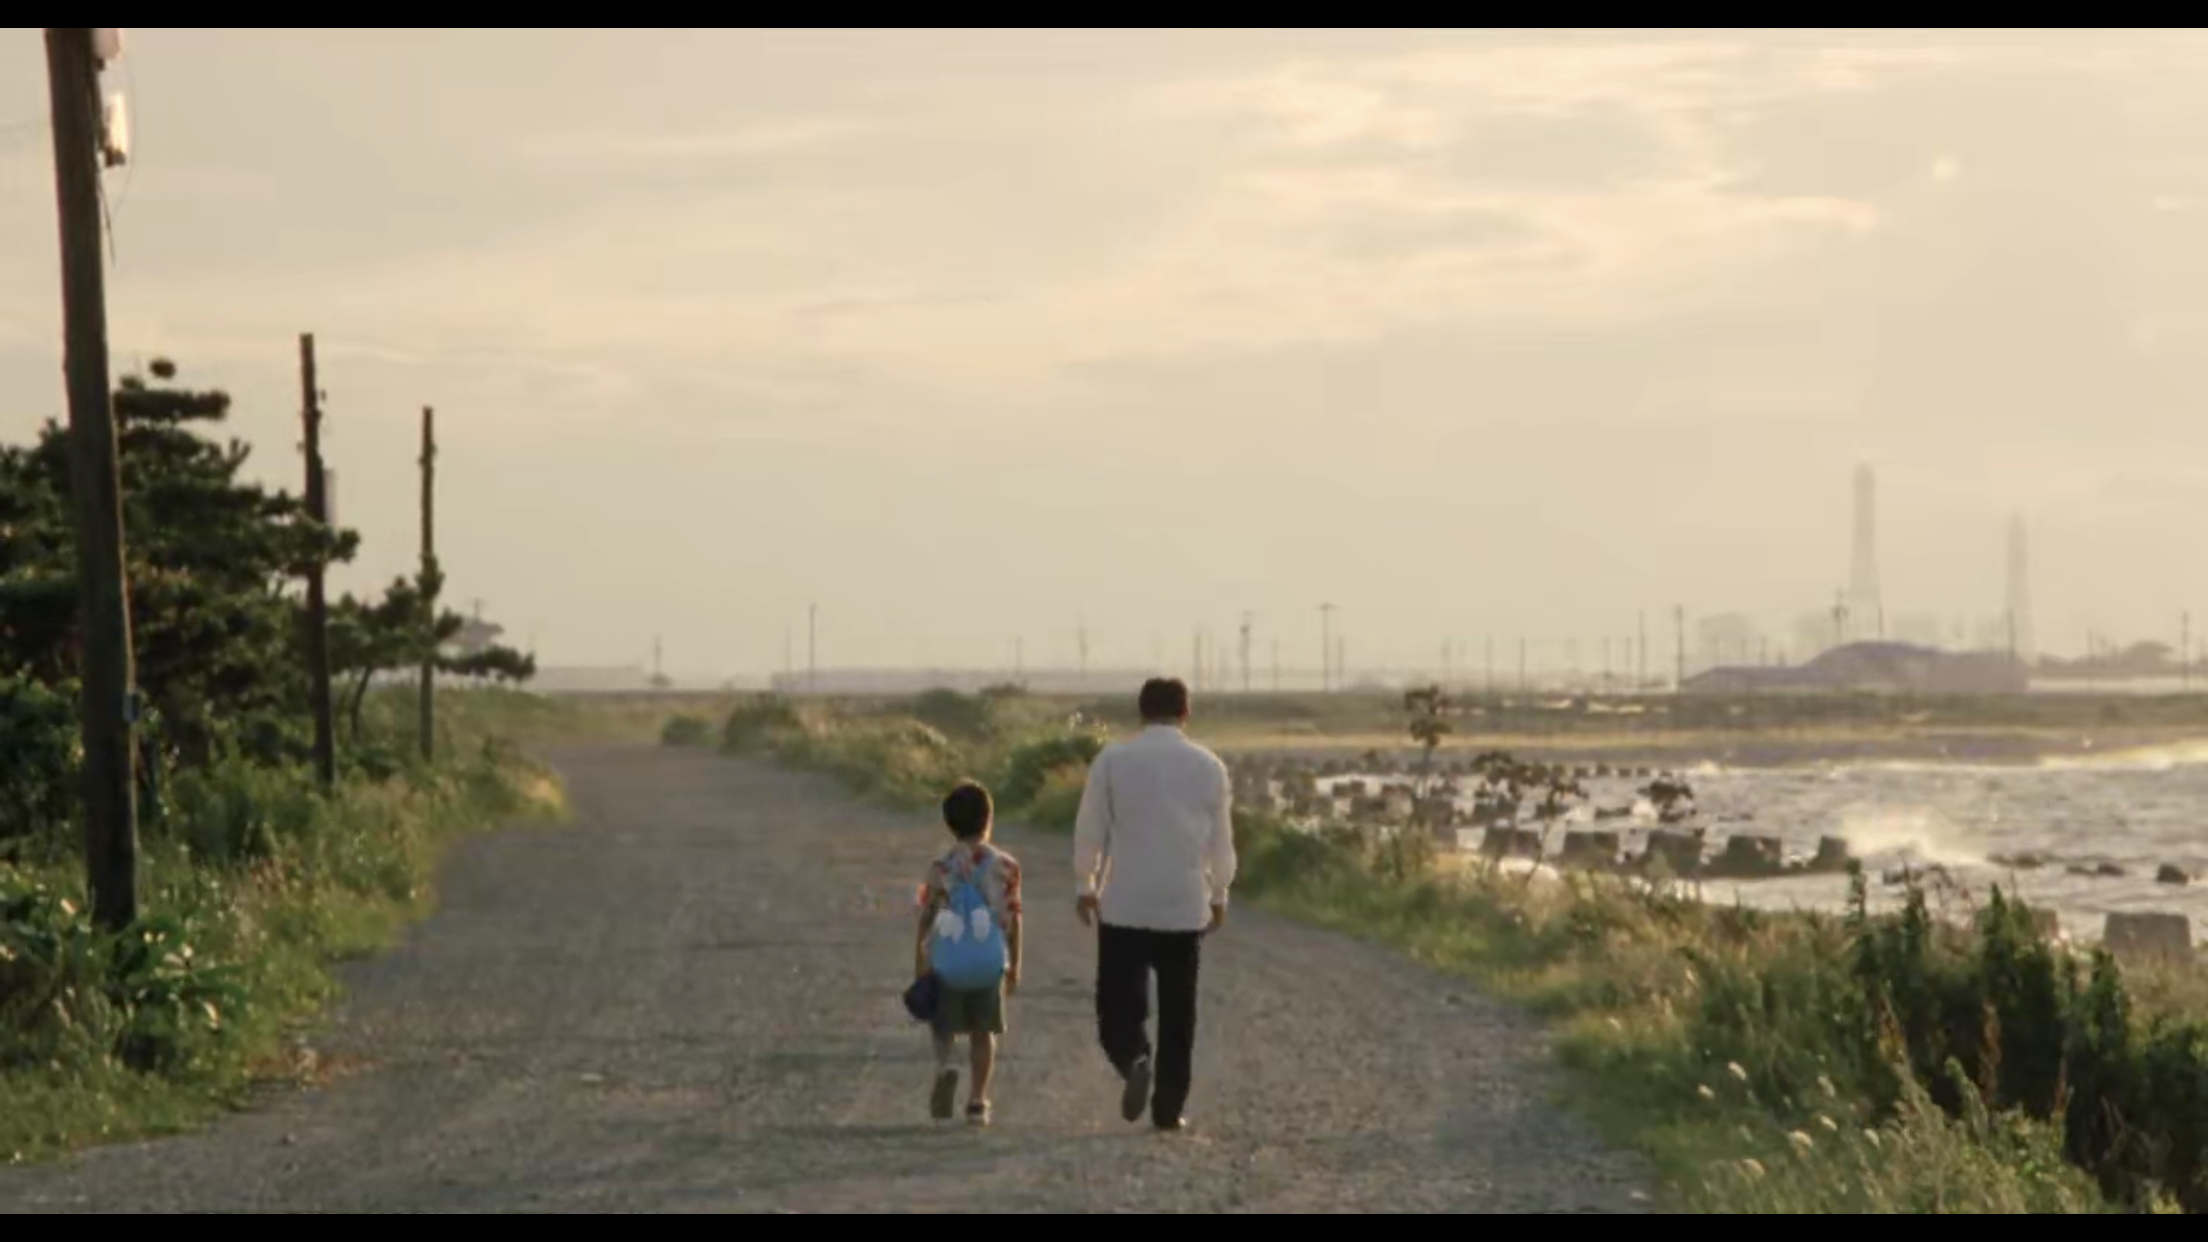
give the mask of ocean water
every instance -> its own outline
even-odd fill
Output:
[[[1883,882],[1885,872],[1943,867],[1965,896],[1948,899],[1950,906],[1983,900],[1995,884],[2059,915],[2064,932],[2080,942],[2097,941],[2109,912],[2186,913],[2199,940],[2208,930],[2208,742],[2109,755],[2050,759],[2029,767],[1873,762],[1732,771],[1710,764],[1687,772],[1713,852],[1735,833],[1779,837],[1790,857],[1811,855],[1821,836],[1845,837],[1870,874],[1874,908],[1895,908],[1901,891]],[[1844,910],[1849,883],[1845,875],[1750,881],[1704,881],[1704,898],[1772,909]],[[1585,781],[1594,805],[1614,808],[1634,804],[1639,781]],[[1638,853],[1655,821],[1645,803],[1637,818],[1587,825],[1624,832],[1628,853]],[[2157,870],[2172,863],[2196,878],[2188,887],[2157,883]],[[2034,854],[2047,862],[2039,869],[2015,869],[1999,861]],[[2122,876],[2072,875],[2071,867],[2095,871],[2105,863],[2122,869]],[[1584,807],[1572,819],[1585,825],[1593,813]],[[1476,845],[1480,833],[1469,829],[1463,837]]]

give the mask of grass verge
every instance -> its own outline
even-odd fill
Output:
[[[1994,894],[1960,926],[1933,917],[1921,891],[1899,917],[1778,915],[1699,903],[1660,888],[1590,877],[1538,882],[1489,870],[1444,868],[1425,842],[1358,829],[1304,834],[1263,816],[1237,813],[1242,894],[1276,912],[1393,947],[1552,1019],[1577,1102],[1615,1139],[1650,1156],[1667,1206],[1701,1213],[2103,1213],[2208,1211],[2208,983],[2194,965],[2127,971],[2103,956],[2081,959],[2039,937],[2028,911]],[[724,728],[724,746],[839,776],[863,795],[902,806],[930,804],[955,780],[971,775],[992,785],[1003,817],[1045,828],[1069,827],[1088,761],[1104,743],[1104,729],[1006,697],[976,700],[942,694],[858,709],[757,698],[738,705]]]
[[[351,774],[326,798],[304,771],[237,766],[180,773],[141,819],[141,920],[120,937],[97,933],[87,916],[81,865],[70,842],[20,843],[13,859],[0,862],[0,1163],[36,1160],[92,1143],[177,1132],[243,1103],[263,1084],[314,1080],[332,1068],[317,1063],[303,1033],[337,993],[336,964],[382,948],[432,903],[431,880],[446,848],[466,833],[517,819],[550,820],[564,816],[564,795],[553,773],[498,739],[502,713],[587,733],[588,720],[558,722],[528,696],[501,694],[454,712],[455,695],[439,696],[448,731],[436,764],[403,764],[377,776]]]

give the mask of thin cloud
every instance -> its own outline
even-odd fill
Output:
[[[755,157],[815,147],[877,131],[876,124],[850,119],[826,118],[770,118],[743,123],[726,129],[697,133],[628,133],[593,131],[540,136],[524,145],[525,155],[549,161],[585,161],[608,162],[635,161],[668,162]]]

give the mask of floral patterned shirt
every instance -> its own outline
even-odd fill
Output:
[[[947,908],[951,889],[980,872],[980,889],[998,926],[1007,928],[1022,914],[1020,864],[1013,856],[988,843],[962,844],[932,864],[920,894],[922,906],[931,913]],[[985,870],[981,867],[984,862],[991,863]]]

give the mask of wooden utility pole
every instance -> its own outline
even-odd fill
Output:
[[[318,556],[310,566],[307,581],[306,644],[310,678],[310,701],[314,719],[314,753],[317,776],[325,793],[334,789],[336,777],[334,726],[326,590],[326,563]],[[306,467],[305,499],[310,520],[326,531],[329,524],[328,499],[320,436],[322,419],[313,334],[305,333],[299,337]]]
[[[434,465],[436,456],[433,408],[425,406],[422,412],[421,454],[421,571],[423,579],[424,641],[419,688],[419,737],[422,756],[425,762],[434,760],[434,701],[436,649],[434,636],[441,585],[434,540]]]
[[[137,918],[137,847],[135,787],[135,688],[121,502],[119,459],[107,346],[100,174],[102,145],[98,61],[92,28],[47,28],[45,32],[59,225],[66,387],[70,419],[71,495],[77,559],[82,688],[80,702],[87,875],[95,922],[105,930],[121,930]]]

